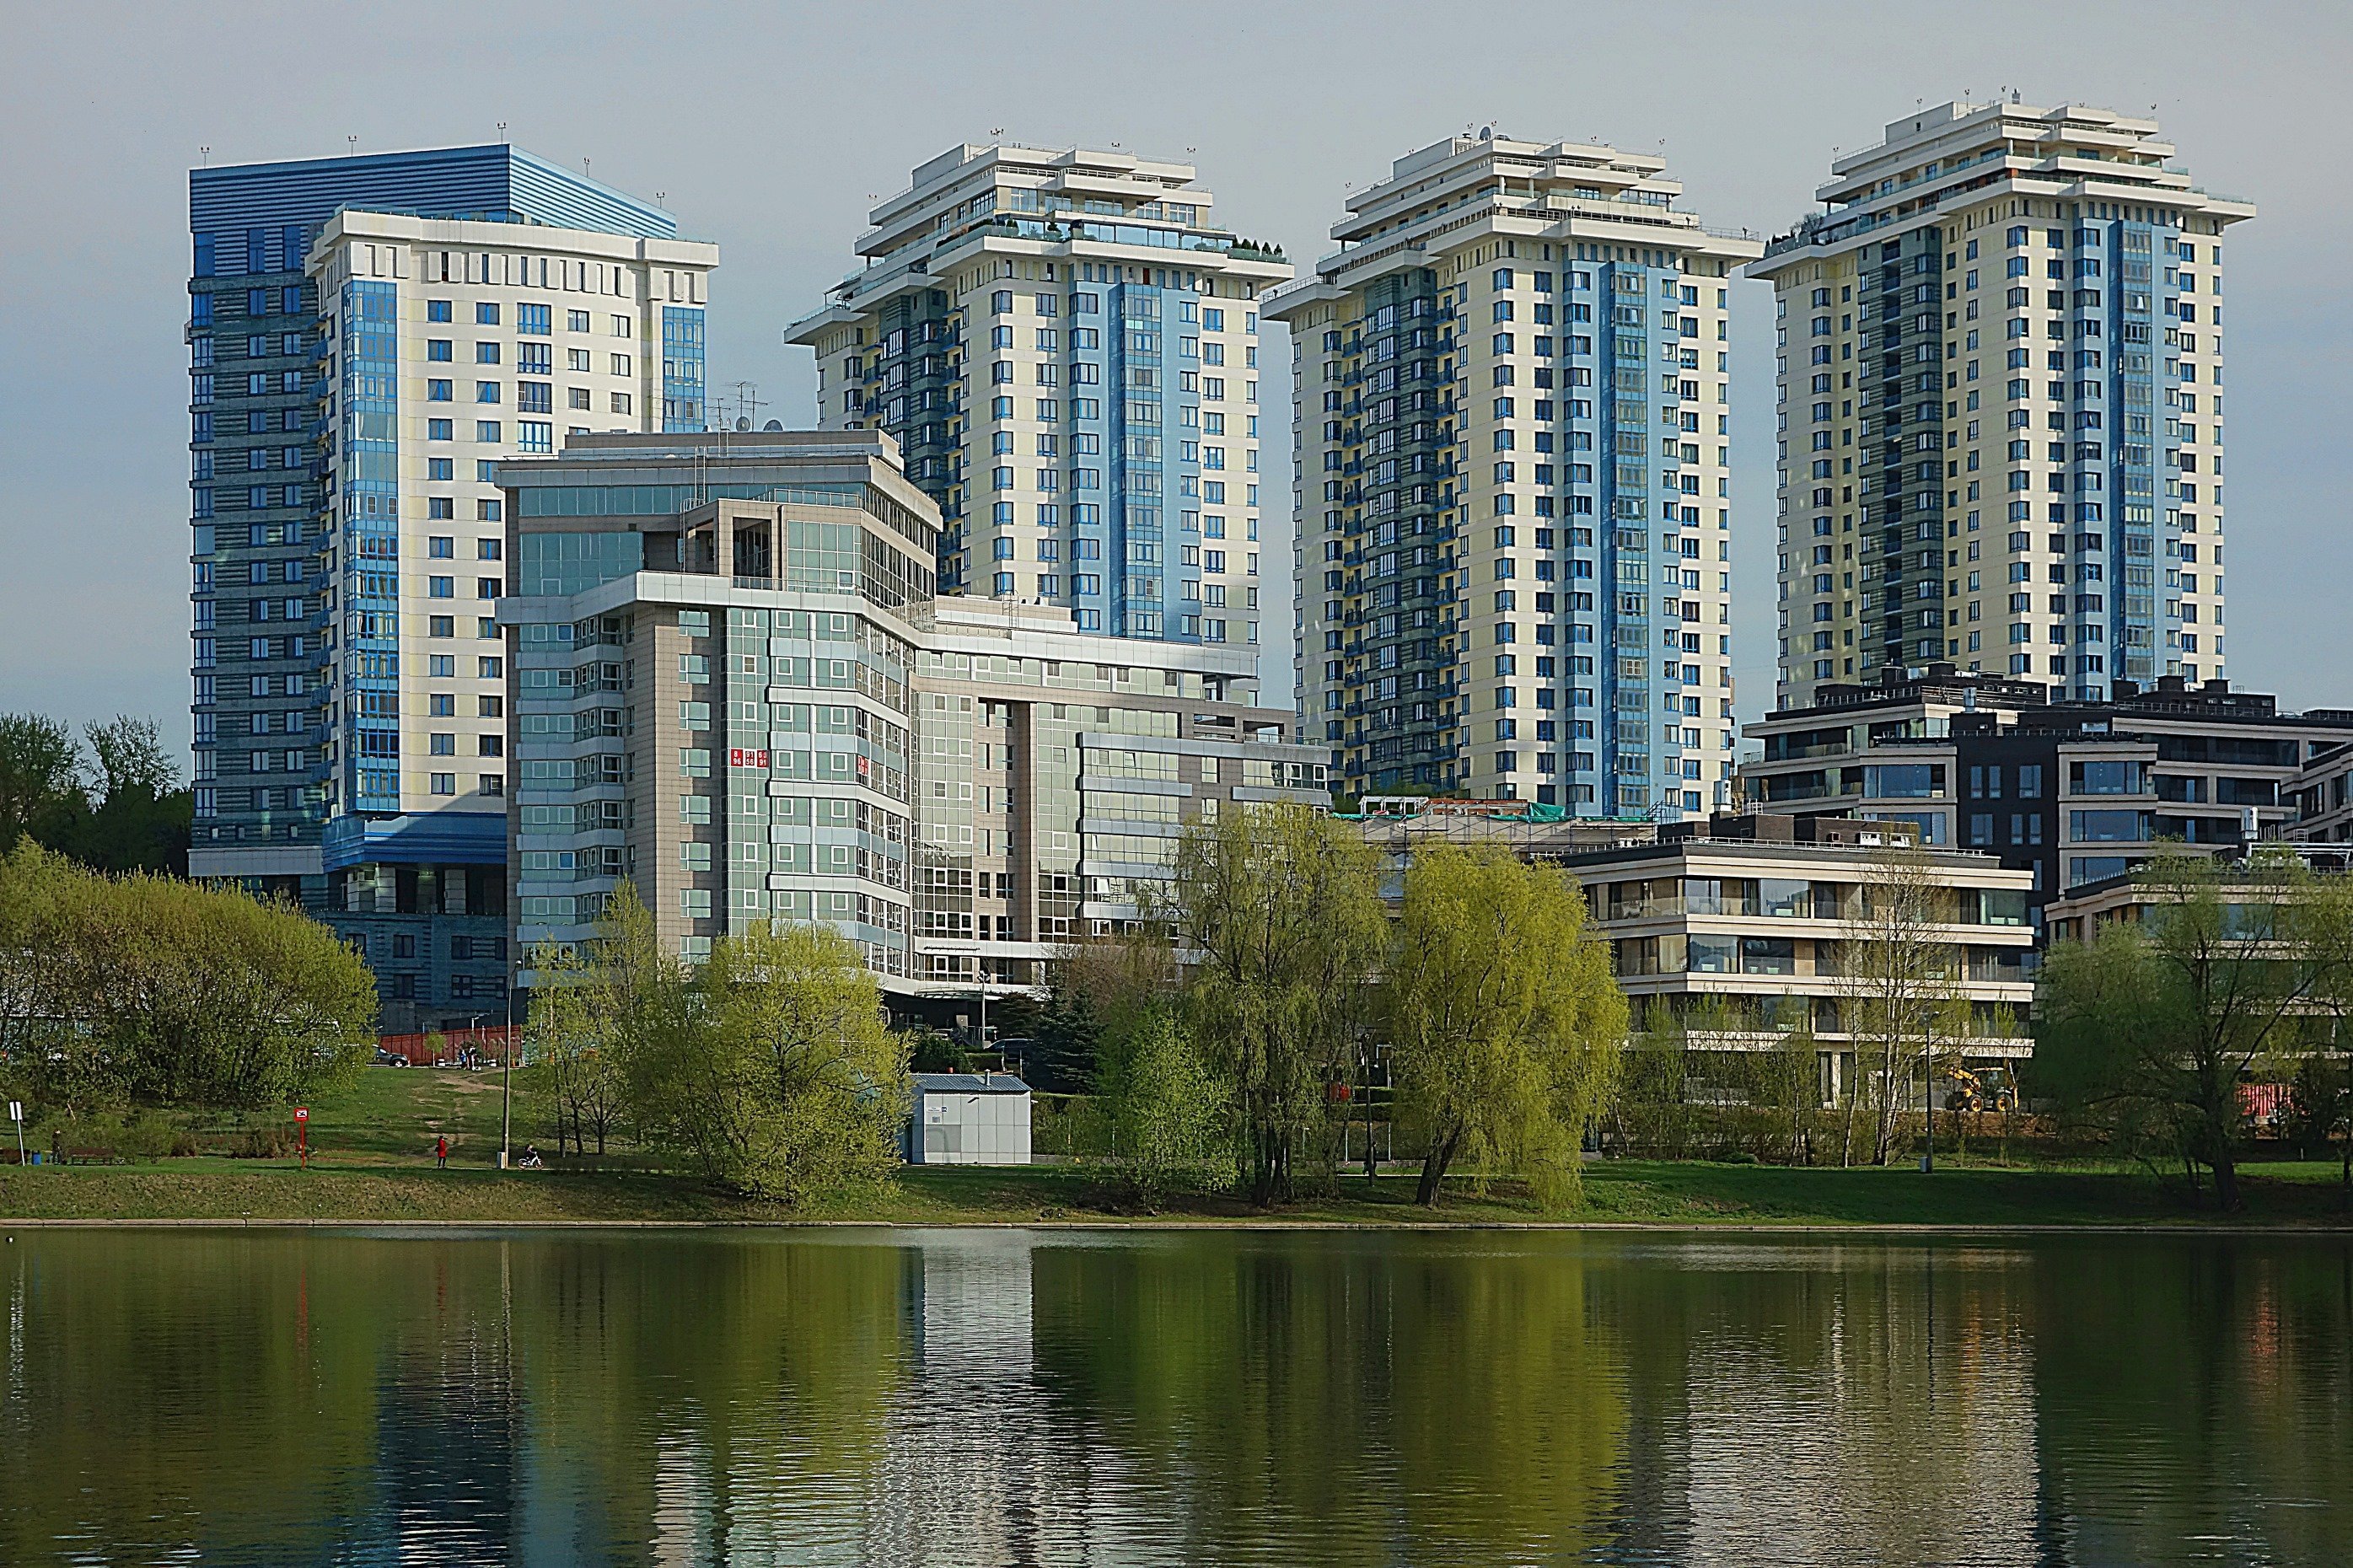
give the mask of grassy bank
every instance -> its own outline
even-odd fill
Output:
[[[801,1215],[707,1189],[686,1175],[643,1170],[510,1172],[460,1165],[445,1173],[406,1163],[335,1163],[300,1171],[290,1162],[180,1160],[128,1167],[0,1169],[0,1219],[291,1219],[363,1222],[746,1222],[806,1219],[913,1225],[1157,1220],[1211,1222],[1398,1224],[1535,1221],[1545,1218],[1520,1193],[1504,1185],[1483,1197],[1454,1194],[1433,1213],[1415,1205],[1410,1174],[1344,1178],[1337,1193],[1261,1216],[1224,1194],[1176,1199],[1155,1215],[1133,1213],[1092,1170],[1059,1166],[907,1170],[884,1184]],[[2246,1210],[2230,1216],[2188,1207],[2140,1175],[2117,1172],[1947,1169],[1927,1177],[1908,1170],[1830,1170],[1632,1162],[1600,1164],[1587,1176],[1578,1222],[1670,1225],[2242,1225],[2352,1228],[2326,1166],[2261,1167],[2248,1173]]]
[[[1344,1177],[1336,1193],[1261,1216],[1228,1194],[1189,1195],[1148,1216],[1133,1213],[1096,1171],[1077,1167],[905,1169],[890,1182],[800,1215],[712,1190],[650,1154],[617,1142],[607,1153],[539,1172],[497,1170],[502,1088],[496,1074],[371,1068],[311,1102],[311,1168],[287,1159],[176,1158],[107,1166],[0,1168],[0,1219],[291,1220],[367,1222],[746,1222],[806,1219],[917,1225],[1155,1221],[1396,1224],[1528,1222],[1546,1218],[1508,1184],[1482,1197],[1454,1191],[1435,1213],[1415,1205],[1410,1173]],[[2353,1228],[2340,1202],[2334,1163],[2247,1167],[2245,1210],[2229,1216],[2194,1208],[2139,1172],[1941,1162],[1938,1173],[1609,1161],[1589,1168],[1577,1222],[1665,1225],[2245,1225]],[[514,1142],[554,1151],[543,1108],[520,1086],[514,1110]],[[450,1168],[435,1168],[434,1139],[451,1138]]]

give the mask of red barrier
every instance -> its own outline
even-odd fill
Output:
[[[436,1034],[438,1037],[438,1047],[440,1061],[454,1061],[470,1049],[493,1061],[502,1056],[509,1035],[508,1026],[501,1025],[421,1033],[379,1035],[378,1049],[399,1056],[415,1067],[436,1065]]]

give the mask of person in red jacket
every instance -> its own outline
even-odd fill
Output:
[[[436,1146],[437,1168],[446,1169],[448,1147],[448,1142],[446,1133],[438,1136]]]

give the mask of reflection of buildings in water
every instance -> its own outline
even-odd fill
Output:
[[[902,1248],[901,1289],[886,1335],[902,1349],[884,1417],[868,1426],[872,1411],[859,1404],[789,1398],[772,1411],[738,1407],[722,1415],[692,1402],[667,1411],[654,1447],[649,1559],[659,1568],[707,1563],[987,1564],[1063,1559],[1068,1553],[1040,1542],[1079,1538],[1088,1489],[1083,1465],[1045,1436],[1049,1417],[1033,1380],[1031,1256],[1037,1238],[1018,1233],[941,1232]],[[891,1311],[886,1296],[863,1302],[868,1310]]]
[[[502,1559],[514,1535],[520,1425],[508,1352],[495,1313],[472,1316],[461,1308],[445,1314],[432,1333],[403,1345],[389,1362],[377,1398],[376,1524],[389,1559],[442,1563]]]
[[[712,1485],[712,1455],[691,1429],[665,1434],[657,1441],[654,1471],[654,1509],[649,1554],[652,1568],[699,1568],[716,1560],[717,1510]]]
[[[1773,1562],[1936,1561],[2029,1564],[2040,1560],[2036,1523],[2041,1483],[2030,1329],[2013,1281],[1960,1254],[1885,1253],[1861,1268],[1843,1260],[1831,1267],[1810,1248],[1736,1249],[1741,1256],[1711,1260],[1736,1282],[1689,1345],[1679,1414],[1637,1421],[1630,1469],[1652,1480],[1634,1487],[1625,1528],[1656,1545],[1673,1540],[1676,1560],[1702,1568]],[[1765,1274],[1806,1275],[1789,1292],[1759,1291],[1752,1304],[1736,1304]]]
[[[1032,1261],[1036,1237],[1019,1232],[961,1232],[923,1237],[906,1276],[913,1365],[891,1426],[887,1457],[868,1485],[862,1555],[866,1561],[906,1563],[995,1563],[1036,1561],[1047,1458],[1033,1379]]]

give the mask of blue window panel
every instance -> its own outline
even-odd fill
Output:
[[[667,433],[697,432],[704,429],[705,312],[702,308],[664,307],[662,323],[663,384],[662,429]]]

